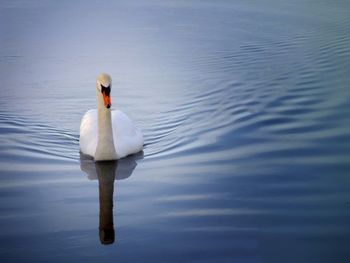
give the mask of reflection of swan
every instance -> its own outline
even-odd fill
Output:
[[[115,234],[113,222],[113,197],[114,187],[115,173],[117,166],[116,161],[109,161],[111,162],[96,163],[96,172],[98,176],[99,184],[99,196],[100,210],[99,231],[99,235],[101,243],[106,245],[114,243],[115,238]]]
[[[116,165],[115,174],[115,178],[116,180],[120,180],[128,178],[130,176],[137,165],[136,161],[143,159],[143,153],[142,151],[136,154],[132,155],[131,155],[126,158],[120,159],[116,161],[110,161],[111,163],[115,163]],[[99,175],[96,168],[98,163],[101,163],[99,162],[95,162],[89,156],[82,154],[80,154],[80,166],[81,170],[85,172],[90,180],[94,180],[98,179]],[[101,162],[102,164],[105,163],[110,163],[108,162]]]
[[[100,220],[99,223],[99,235],[101,243],[106,245],[114,243],[115,238],[115,234],[113,222],[113,203],[114,181],[115,180],[128,178],[132,173],[136,166],[136,160],[143,158],[143,152],[117,161],[95,162],[90,158],[81,154],[80,163],[81,170],[88,174],[88,178],[91,180],[98,179],[99,185]]]
[[[112,85],[110,76],[106,74],[102,74],[97,78],[96,85],[96,89],[98,108],[86,112],[82,119],[80,127],[80,149],[82,153],[92,156],[97,161],[116,160],[140,151],[143,149],[143,136],[141,132],[128,117],[128,116],[121,111],[117,110],[111,111],[111,102],[110,97],[111,85]]]

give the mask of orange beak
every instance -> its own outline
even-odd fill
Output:
[[[103,91],[102,95],[103,93],[104,104],[106,108],[110,108],[111,107],[111,103],[110,96],[105,94]]]

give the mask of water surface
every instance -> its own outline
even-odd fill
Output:
[[[248,1],[154,1],[107,1],[103,6],[100,2],[60,1],[2,1],[0,5],[0,76],[1,82],[0,117],[0,256],[7,262],[69,261],[188,262],[349,262],[350,228],[350,71],[350,4],[346,1]],[[97,164],[79,155],[79,123],[84,112],[96,106],[94,78],[101,72],[107,72],[113,77],[112,106],[126,112],[144,132],[145,148],[143,153],[116,162]]]

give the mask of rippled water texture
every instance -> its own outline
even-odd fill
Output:
[[[108,1],[104,3],[71,1],[5,1],[0,2],[0,77],[1,81],[0,116],[0,255],[2,262],[64,262],[68,261],[175,262],[350,262],[350,15],[349,1]],[[116,162],[96,164],[79,153],[79,126],[82,115],[89,109],[96,107],[95,79],[99,72],[108,72],[113,78],[112,107],[125,111],[145,133],[145,148],[143,153]]]

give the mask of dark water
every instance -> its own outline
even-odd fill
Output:
[[[0,109],[0,254],[1,262],[125,261],[134,262],[350,262],[350,1],[111,1],[107,2],[91,1],[8,1],[0,2],[0,74],[1,86]],[[113,76],[112,107],[124,110],[144,132],[146,145],[143,153],[117,162],[96,164],[79,156],[79,123],[84,112],[95,107],[95,79],[99,72],[107,72]]]

